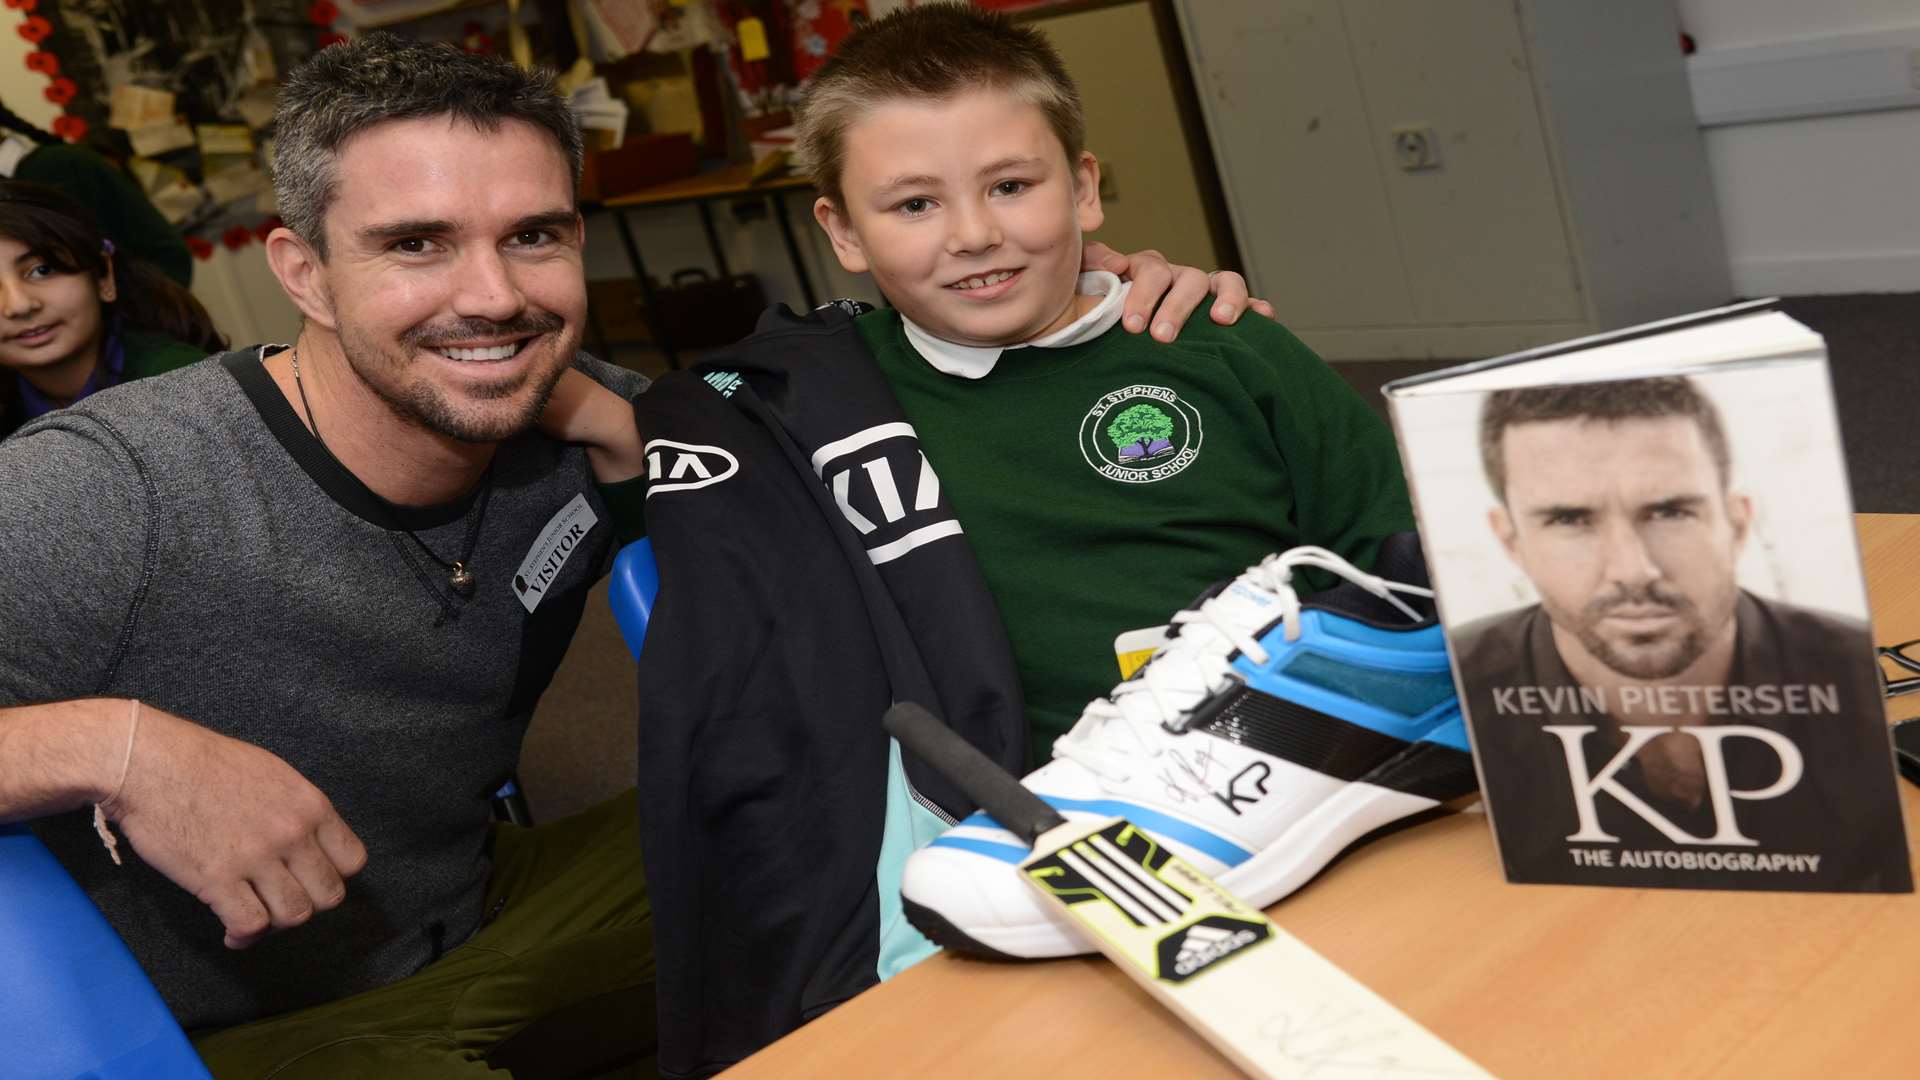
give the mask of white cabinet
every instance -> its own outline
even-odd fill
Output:
[[[1730,297],[1724,242],[1668,0],[1175,0],[1242,255],[1257,294],[1273,299],[1288,326],[1328,358],[1478,357],[1722,303]]]

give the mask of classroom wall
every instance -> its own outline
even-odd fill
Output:
[[[1920,290],[1920,210],[1916,210],[1916,178],[1920,176],[1920,107],[1711,127],[1703,133],[1721,213],[1736,292],[1748,296]],[[1900,0],[1676,0],[1681,24],[1699,46],[1697,60],[1715,50],[1738,50],[1849,35],[1920,31],[1920,4]]]
[[[45,129],[49,128],[61,110],[46,100],[43,93],[49,82],[44,75],[25,69],[24,58],[36,48],[23,39],[17,31],[31,13],[9,7],[0,9],[0,100],[24,119]]]
[[[1086,122],[1087,145],[1110,174],[1103,183],[1105,223],[1091,236],[1123,251],[1157,248],[1173,261],[1213,269],[1221,264],[1207,227],[1200,189],[1187,152],[1170,75],[1166,71],[1151,10],[1146,3],[1133,3],[1041,18],[1030,24],[1048,35],[1080,90]]]
[[[293,343],[301,328],[301,316],[272,273],[262,244],[252,241],[235,252],[217,244],[211,257],[195,262],[192,290],[234,348],[266,343]]]

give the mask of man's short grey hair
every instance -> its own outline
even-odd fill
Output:
[[[449,116],[491,133],[507,120],[524,121],[552,134],[571,166],[576,198],[584,150],[579,125],[547,70],[524,71],[503,58],[468,54],[448,43],[421,43],[378,32],[323,49],[289,74],[280,92],[275,128],[273,179],[278,211],[286,226],[312,246],[323,261],[327,256],[324,217],[335,195],[337,158],[342,145],[355,135],[389,121]]]

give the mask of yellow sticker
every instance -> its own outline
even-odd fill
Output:
[[[762,21],[755,17],[749,17],[740,20],[735,27],[744,61],[751,62],[768,59],[770,52],[765,27]]]
[[[1165,625],[1130,631],[1117,636],[1114,644],[1117,663],[1123,680],[1130,678],[1149,660],[1157,649],[1164,644],[1169,626]]]

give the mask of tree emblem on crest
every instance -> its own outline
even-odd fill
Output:
[[[1143,402],[1123,410],[1106,429],[1106,434],[1113,441],[1121,462],[1132,462],[1154,458],[1173,452],[1171,440],[1174,433],[1174,421],[1154,404]]]

